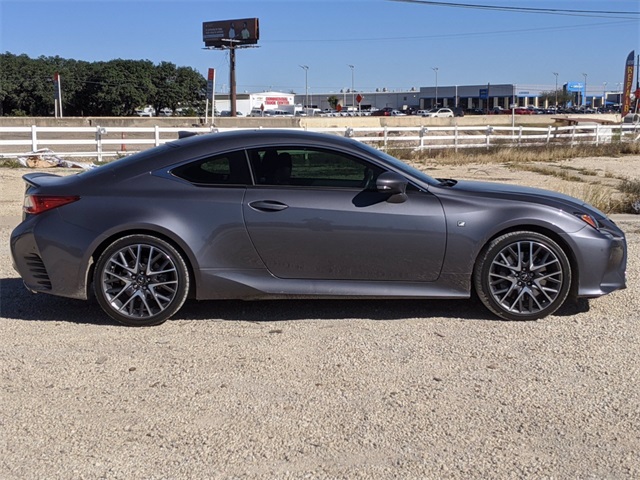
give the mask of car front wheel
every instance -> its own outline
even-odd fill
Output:
[[[161,324],[175,314],[181,307],[186,299],[189,288],[189,277],[186,265],[182,257],[175,248],[163,240],[149,235],[131,235],[119,239],[112,243],[100,256],[94,272],[94,282],[96,297],[100,305],[107,314],[120,323],[131,326],[148,326]]]
[[[542,318],[555,312],[564,302],[569,294],[572,278],[571,266],[566,254],[558,244],[547,236],[534,232],[522,232],[506,233],[493,240],[480,254],[474,273],[474,286],[479,297],[486,307],[501,318],[509,320],[534,320]]]

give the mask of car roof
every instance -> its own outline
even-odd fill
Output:
[[[331,148],[337,148],[354,152],[363,150],[363,145],[354,140],[340,136],[306,131],[278,129],[248,129],[217,132],[188,136],[135,154],[115,161],[96,169],[88,170],[82,173],[83,177],[101,176],[109,171],[113,173],[126,169],[129,175],[166,167],[190,159],[237,149],[284,145],[295,146],[313,146]]]

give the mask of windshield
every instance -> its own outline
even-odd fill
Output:
[[[360,147],[370,154],[382,159],[385,162],[391,165],[398,170],[403,172],[427,184],[436,186],[440,184],[440,182],[432,177],[400,160],[384,152],[365,144],[361,144]]]

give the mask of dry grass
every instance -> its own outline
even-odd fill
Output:
[[[435,161],[440,165],[463,165],[476,162],[480,164],[493,163],[505,164],[535,162],[554,162],[578,157],[595,156],[617,157],[625,155],[640,153],[640,143],[612,143],[598,146],[590,145],[583,145],[572,147],[552,146],[519,148],[509,147],[492,147],[488,149],[470,149],[466,150],[442,149],[411,151],[401,149],[389,151],[392,156],[418,163],[422,162],[426,164]]]
[[[617,158],[640,153],[640,143],[613,143],[599,146],[587,145],[571,147],[556,146],[533,148],[493,147],[489,149],[463,150],[426,150],[411,152],[405,150],[395,151],[389,153],[414,164],[419,168],[436,170],[445,167],[457,167],[491,165],[499,165],[515,171],[524,171],[540,175],[553,176],[565,182],[559,191],[580,199],[607,213],[640,213],[640,181],[628,180],[609,172],[600,172],[587,168],[577,168],[563,161],[586,157],[602,157]]]
[[[636,180],[623,179],[619,186],[619,190],[626,195],[623,206],[624,206],[623,212],[627,213],[631,213],[640,214],[640,181]]]

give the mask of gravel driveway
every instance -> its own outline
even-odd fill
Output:
[[[116,326],[92,303],[27,293],[10,264],[8,240],[18,212],[4,208],[0,220],[0,479],[192,479],[315,478],[339,479],[531,478],[640,479],[640,295],[640,222],[636,216],[615,217],[629,237],[628,289],[599,299],[564,308],[555,315],[536,322],[498,322],[474,301],[300,301],[187,303],[172,321],[155,328],[138,329]],[[19,193],[22,186],[2,174],[2,190]],[[2,196],[3,207],[15,204]]]

